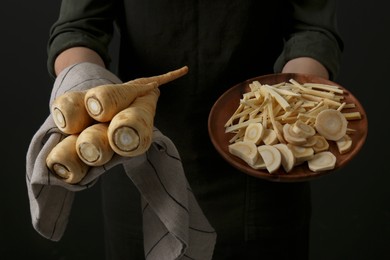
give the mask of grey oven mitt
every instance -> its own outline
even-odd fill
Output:
[[[48,154],[54,146],[62,140],[65,136],[56,126],[50,114],[45,121],[34,135],[28,148],[26,162],[26,179],[32,223],[35,230],[45,238],[55,241],[59,241],[66,229],[68,219],[76,192],[89,188],[96,183],[100,175],[118,164],[122,164],[129,178],[140,191],[143,209],[144,245],[146,259],[172,260],[185,258],[206,260],[212,258],[216,237],[216,233],[204,215],[188,183],[181,163],[180,156],[173,142],[156,128],[154,130],[153,142],[149,150],[144,154],[134,157],[123,157],[116,155],[105,165],[91,168],[81,182],[76,184],[69,184],[62,181],[49,171],[45,161]],[[85,90],[98,85],[121,82],[114,74],[100,66],[90,63],[80,63],[71,66],[62,71],[55,80],[50,100],[50,105],[56,97],[70,90]]]

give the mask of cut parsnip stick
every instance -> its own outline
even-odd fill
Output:
[[[264,162],[266,166],[267,171],[272,174],[273,173],[278,170],[281,164],[281,154],[278,149],[271,145],[262,145],[257,147],[257,149]]]
[[[250,142],[240,141],[242,142],[238,142],[231,144],[230,144],[228,148],[230,153],[238,157],[246,162],[249,166],[255,165],[258,159],[259,154],[258,153],[257,147],[254,143]]]
[[[155,88],[146,94],[137,98],[129,107],[121,111],[114,116],[109,124],[107,132],[110,145],[115,152],[120,155],[126,157],[133,157],[145,153],[149,148],[152,142],[153,134],[154,119],[157,103],[160,93],[159,88]]]
[[[51,150],[46,159],[46,164],[50,171],[57,176],[62,180],[67,183],[71,184],[75,184],[81,181],[87,173],[89,166],[82,161],[79,157],[76,151],[76,142],[79,135],[69,135],[60,142]]]
[[[357,111],[354,112],[342,113],[347,120],[359,120],[363,117],[361,117],[361,113]]]
[[[328,140],[336,141],[343,137],[346,134],[348,122],[344,116],[340,111],[332,109],[325,109],[318,114],[316,118],[315,127],[318,133],[323,136]]]
[[[108,123],[97,123],[88,127],[82,131],[79,135],[77,139],[76,146],[76,150],[78,155],[82,161],[88,165],[93,166],[100,166],[106,163],[111,159],[114,154],[114,152],[109,143],[107,133],[108,127]]]
[[[278,149],[281,155],[281,162],[282,166],[286,172],[286,173],[290,172],[293,168],[296,162],[295,156],[294,155],[287,145],[282,143],[280,143],[273,145],[273,146]]]
[[[244,140],[245,141],[247,141],[255,143],[257,145],[259,145],[261,143],[264,133],[264,129],[262,124],[260,123],[252,123],[248,125],[245,131]]]
[[[338,148],[338,150],[340,154],[344,154],[348,152],[352,147],[352,141],[351,137],[347,134],[340,139],[336,141],[336,144]]]
[[[330,170],[334,169],[336,162],[336,158],[334,154],[328,151],[324,151],[316,154],[309,160],[308,161],[308,166],[311,171],[316,172]]]
[[[90,116],[85,108],[84,103],[85,91],[69,91],[71,92],[66,92],[55,99],[51,105],[51,113],[53,118],[56,125],[63,133],[68,134],[76,134],[80,133],[83,129],[92,124],[94,120]]]

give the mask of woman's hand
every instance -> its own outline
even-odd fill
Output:
[[[329,73],[328,71],[321,63],[314,59],[309,57],[299,57],[301,58],[296,58],[291,60],[287,62],[283,68],[282,72],[285,73],[297,73],[310,74],[328,79],[329,79]]]

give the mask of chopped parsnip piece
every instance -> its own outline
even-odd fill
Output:
[[[324,151],[314,155],[309,161],[308,159],[308,166],[311,171],[316,172],[334,169],[336,162],[336,158],[334,154],[328,151]]]

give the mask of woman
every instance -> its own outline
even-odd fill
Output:
[[[103,68],[115,72],[122,81],[159,74],[187,65],[189,69],[188,75],[162,87],[154,125],[172,139],[179,151],[187,178],[202,209],[218,236],[212,259],[308,259],[310,215],[310,186],[309,182],[295,183],[275,183],[248,176],[232,168],[216,152],[209,139],[207,126],[208,114],[213,104],[222,93],[235,84],[252,77],[277,72],[306,73],[332,79],[337,75],[342,47],[342,42],[337,32],[336,17],[336,1],[280,1],[223,0],[211,1],[156,1],[63,0],[59,17],[52,27],[48,47],[48,70],[54,78],[66,68],[76,63],[87,62],[98,64]],[[119,166],[101,178],[106,238],[107,259],[140,259],[144,257],[142,237],[141,212],[138,192]],[[109,46],[115,28],[119,34],[119,51],[117,71],[111,61]]]

